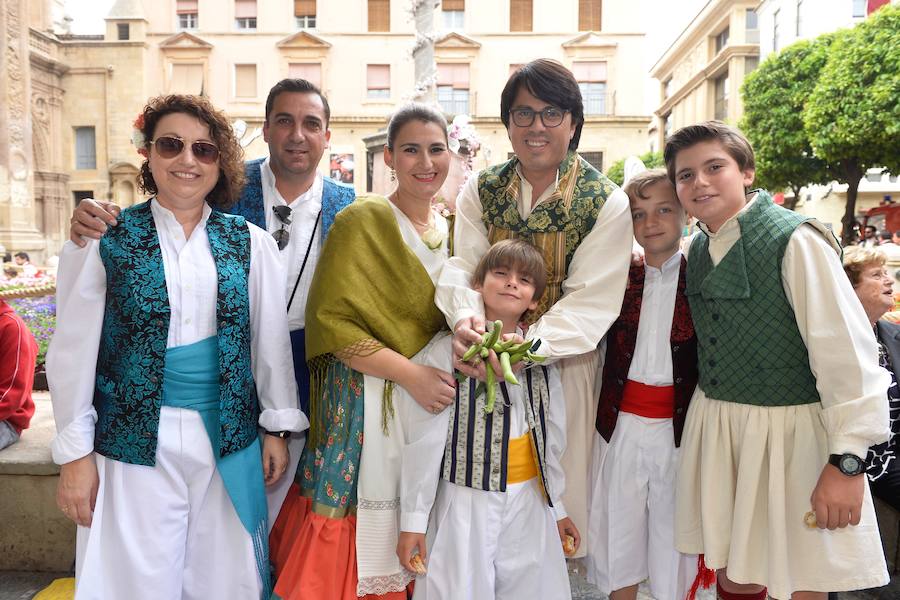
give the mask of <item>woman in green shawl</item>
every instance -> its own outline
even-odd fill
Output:
[[[310,432],[297,475],[298,484],[285,503],[272,534],[272,556],[276,571],[276,597],[289,600],[407,599],[407,586],[415,575],[402,569],[396,556],[399,449],[404,434],[392,402],[393,385],[401,385],[424,409],[439,413],[455,398],[455,380],[450,372],[417,364],[412,359],[446,323],[433,301],[435,282],[447,257],[448,223],[430,206],[450,170],[446,120],[435,110],[415,103],[400,109],[389,122],[384,158],[397,182],[397,188],[388,198],[373,196],[359,198],[337,216],[316,269],[307,307],[307,352],[311,374]]]

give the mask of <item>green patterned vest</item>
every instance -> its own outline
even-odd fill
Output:
[[[571,150],[560,165],[558,187],[548,199],[535,207],[527,219],[523,219],[518,209],[520,178],[516,170],[517,158],[484,170],[479,175],[478,188],[488,240],[492,244],[504,239],[518,238],[527,240],[537,247],[543,255],[548,277],[547,286],[536,309],[525,314],[524,321],[530,324],[538,320],[562,295],[562,284],[566,277],[571,260],[577,248],[593,227],[598,215],[606,200],[617,188],[611,181]]]
[[[775,205],[767,192],[760,190],[753,205],[738,218],[741,236],[717,266],[713,266],[708,249],[708,237],[702,234],[695,237],[689,252],[686,289],[698,341],[699,386],[710,399],[765,406],[785,406],[820,402],[815,377],[810,368],[807,350],[797,326],[794,312],[785,294],[782,282],[782,261],[789,239],[797,227],[807,222],[813,225],[840,251],[834,236],[815,220]]]

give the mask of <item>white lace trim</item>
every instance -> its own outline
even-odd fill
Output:
[[[361,597],[367,594],[383,595],[392,592],[399,592],[404,591],[409,583],[415,578],[415,574],[404,570],[400,572],[390,575],[360,578],[358,582],[357,595]]]
[[[358,498],[357,508],[363,510],[377,510],[381,511],[388,510],[397,510],[399,507],[399,497],[391,500],[373,500],[362,498]]]

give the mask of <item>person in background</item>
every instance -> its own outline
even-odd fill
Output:
[[[307,429],[308,421],[297,406],[284,297],[280,292],[284,276],[275,241],[268,233],[242,218],[218,210],[236,201],[244,181],[242,150],[225,115],[199,96],[170,95],[151,99],[140,117],[141,187],[152,199],[123,210],[104,236],[80,248],[69,241],[62,250],[57,283],[57,328],[48,353],[47,369],[58,433],[51,446],[54,461],[61,466],[56,503],[77,524],[76,597],[100,600],[180,600],[184,598],[269,598],[271,594],[267,543],[268,525],[265,486],[283,478],[288,465],[287,435]]]
[[[38,347],[34,337],[22,319],[5,300],[0,299],[0,451],[19,440],[23,430],[28,428],[35,409],[32,397],[32,390]]]
[[[31,264],[29,255],[25,252],[17,252],[14,256],[14,260],[16,264],[21,270],[23,277],[32,278],[37,276],[39,271],[37,267]]]
[[[891,374],[891,383],[886,395],[890,419],[890,440],[869,448],[866,460],[866,471],[873,495],[900,511],[900,421],[900,391],[897,380],[896,369],[900,364],[900,325],[886,321],[881,317],[893,308],[892,279],[885,268],[886,260],[880,249],[853,247],[845,249],[843,256],[843,267],[869,320],[879,344],[879,364]]]
[[[879,239],[877,233],[877,228],[873,225],[867,225],[864,230],[864,236],[862,240],[857,244],[865,247],[873,247],[879,245]]]

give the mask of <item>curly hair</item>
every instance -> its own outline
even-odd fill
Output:
[[[843,249],[842,261],[844,270],[854,288],[861,282],[862,272],[869,268],[876,266],[881,267],[885,265],[887,261],[887,256],[883,251],[873,248],[861,246],[850,246]]]
[[[142,122],[140,129],[145,141],[146,156],[137,178],[140,189],[147,194],[154,195],[158,193],[158,189],[149,167],[149,154],[156,127],[161,118],[171,113],[182,113],[195,117],[209,128],[211,140],[219,150],[218,166],[219,176],[215,186],[206,197],[206,201],[212,208],[227,209],[238,200],[245,182],[243,151],[224,112],[216,109],[206,98],[190,95],[166,95],[152,98],[144,108],[138,122]]]

